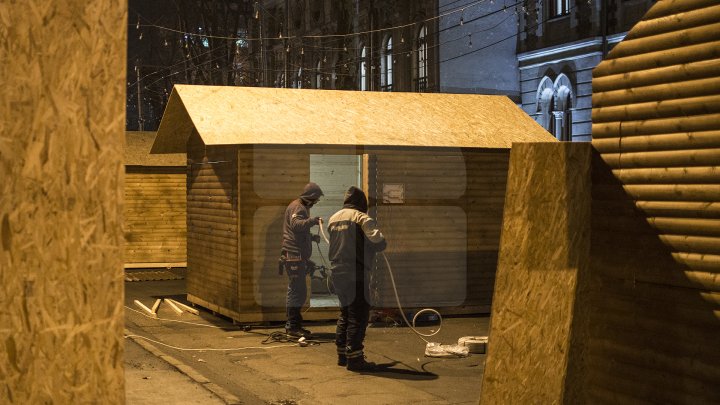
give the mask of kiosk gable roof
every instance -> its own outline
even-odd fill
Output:
[[[213,86],[176,85],[170,97],[151,153],[185,153],[187,139],[195,128],[206,145],[254,144],[300,144],[378,146],[509,148],[513,142],[554,142],[553,137],[505,96],[343,91]]]

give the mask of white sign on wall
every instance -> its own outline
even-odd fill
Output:
[[[404,193],[404,184],[383,184],[382,192],[383,196],[383,203],[396,204],[400,204],[404,203],[405,198]]]

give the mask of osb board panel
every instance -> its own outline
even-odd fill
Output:
[[[496,148],[509,148],[513,142],[556,142],[553,137],[505,96],[343,91],[301,90],[291,89],[176,85],[171,95],[152,150],[156,153],[185,152],[187,139],[195,128],[207,145],[254,144],[282,144],[420,146]]]
[[[124,252],[125,263],[148,263],[183,262],[187,261],[186,248],[187,215],[186,204],[186,167],[157,169],[148,167],[128,168],[125,177],[125,192],[124,225],[126,242]]]
[[[518,403],[584,403],[578,400],[582,384],[581,377],[583,345],[586,339],[587,305],[583,302],[588,286],[590,230],[590,181],[591,149],[589,144],[515,144],[511,152],[500,252],[492,310],[492,322],[481,395],[481,404]]]
[[[157,132],[151,131],[126,131],[125,165],[130,166],[168,166],[185,167],[187,162],[186,153],[170,154],[149,154]]]
[[[198,136],[194,135],[189,141],[188,156],[189,167],[187,188],[187,255],[188,269],[186,277],[188,293],[227,308],[236,308],[238,304],[238,258],[236,252],[238,244],[237,165],[235,147],[205,147]]]
[[[3,90],[0,99],[0,171],[4,180],[0,184],[0,341],[0,403],[24,404],[51,403],[124,403],[123,342],[122,192],[125,95],[126,0],[40,1],[2,2],[0,6],[0,81]]]

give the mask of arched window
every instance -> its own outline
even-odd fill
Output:
[[[368,91],[368,85],[367,62],[367,47],[362,43],[360,47],[361,51],[360,57],[359,76],[360,79],[359,88],[362,91]]]
[[[293,87],[300,89],[304,88],[303,87],[302,78],[303,70],[301,66],[298,70],[296,78],[296,85]]]
[[[553,120],[554,118],[553,129],[553,134],[559,141],[572,141],[572,106],[574,103],[574,95],[572,89],[572,84],[569,78],[564,74],[560,74],[556,79],[553,85],[554,91]]]
[[[322,61],[318,60],[316,67],[315,82],[315,88],[318,89],[322,89],[323,74],[322,73]]]
[[[419,92],[423,92],[427,90],[428,72],[427,53],[427,29],[424,24],[419,31],[416,41],[416,48],[414,64],[414,78],[415,90]]]
[[[553,81],[548,77],[546,76],[541,79],[536,95],[536,121],[547,130],[552,133],[552,127],[553,123],[552,114],[553,104],[554,88]]]
[[[392,91],[393,83],[393,50],[392,37],[389,35],[384,43],[382,50],[381,59],[381,91]]]

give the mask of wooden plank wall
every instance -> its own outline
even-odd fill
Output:
[[[377,149],[367,151],[372,155],[367,183],[372,209],[388,239],[390,247],[388,251],[404,303],[407,307],[435,306],[471,309],[488,313],[491,300],[497,259],[509,151],[455,150],[432,151]],[[213,260],[224,257],[225,264],[202,263],[206,256],[196,253],[201,245],[207,249],[230,240],[216,238],[216,224],[202,232],[192,223],[203,219],[197,215],[219,214],[202,212],[208,204],[198,205],[198,200],[220,194],[223,199],[232,192],[224,179],[222,186],[217,183],[217,163],[203,169],[206,177],[197,174],[200,169],[192,167],[188,188],[188,293],[233,312],[240,317],[269,320],[284,319],[286,275],[278,275],[277,262],[282,236],[282,216],[289,202],[298,197],[310,177],[309,154],[360,155],[364,151],[346,147],[241,146],[237,150],[237,205],[233,209],[240,227],[235,248],[223,246]],[[395,206],[381,203],[376,208],[375,190],[384,183],[401,183],[405,185],[406,203]],[[383,264],[378,261],[375,304],[395,308],[395,303]],[[191,142],[189,158],[195,160],[205,152],[198,138]],[[216,280],[212,293],[202,284],[209,279]],[[229,148],[226,155],[215,156],[210,160],[230,160]],[[235,278],[230,277],[231,267],[236,265]],[[235,294],[234,301],[228,301],[227,294]],[[202,179],[215,184],[199,184]],[[230,232],[236,225],[226,224]]]
[[[498,251],[508,164],[508,151],[452,150],[445,149],[429,151],[383,151],[376,153],[370,173],[371,202],[378,205],[371,209],[388,241],[387,255],[393,269],[401,301],[406,307],[454,307],[445,312],[451,312],[459,307],[471,307],[480,312],[488,312],[491,302]],[[373,283],[374,305],[395,308],[395,298],[385,271],[384,261],[377,259],[376,279]],[[405,204],[386,204],[382,202],[382,188],[385,183],[405,185]]]
[[[644,18],[593,72],[593,145],[601,155],[594,168],[592,265],[599,287],[593,295],[593,336],[590,342],[588,388],[590,402],[637,403],[641,401],[660,403],[716,403],[720,397],[720,224],[720,27],[720,5],[716,0],[666,1],[657,2]]]
[[[278,261],[282,239],[282,220],[287,205],[301,194],[310,177],[309,151],[303,148],[243,146],[239,149],[239,177],[241,225],[241,276],[240,283],[241,311],[248,312],[257,311],[270,318],[277,317],[284,319],[287,284],[287,275],[278,275]]]
[[[238,308],[238,255],[237,148],[229,146],[213,147],[206,147],[195,131],[188,142],[187,209],[187,293],[228,309]]]
[[[124,215],[125,225],[125,250],[124,259],[126,264],[144,264],[149,266],[155,264],[180,264],[187,261],[186,247],[187,243],[186,232],[187,211],[186,190],[187,175],[185,167],[126,166]]]
[[[0,5],[0,128],[0,288],[0,403],[5,404],[124,404],[122,222],[127,2],[123,0],[1,1]]]

